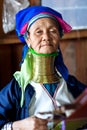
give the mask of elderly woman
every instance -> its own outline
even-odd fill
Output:
[[[71,27],[63,20],[61,14],[52,9],[48,7],[38,6],[33,6],[22,10],[16,14],[16,31],[19,38],[25,45],[23,51],[23,57],[20,71],[15,72],[13,76],[13,78],[7,86],[3,88],[1,92],[0,93],[0,128],[3,130],[47,130],[49,127],[50,114],[45,115],[41,115],[40,112],[45,112],[52,111],[65,104],[70,104],[74,102],[75,98],[79,96],[80,94],[86,87],[85,85],[76,80],[76,78],[68,74],[68,70],[64,64],[63,62],[62,55],[60,50],[59,45],[60,40],[64,33],[70,32],[71,31]],[[70,115],[70,113],[66,111],[66,116]]]

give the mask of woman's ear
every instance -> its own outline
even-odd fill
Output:
[[[28,46],[29,48],[30,46],[30,40],[31,39],[27,38],[25,40]]]
[[[30,39],[29,32],[26,32],[25,35],[25,41],[28,43]]]
[[[28,46],[29,48],[30,46],[30,40],[29,35],[25,40]]]
[[[28,46],[29,48],[30,46],[31,41],[29,32],[26,32],[25,36],[25,40]]]

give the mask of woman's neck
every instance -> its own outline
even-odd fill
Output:
[[[51,83],[58,82],[60,78],[56,71],[54,67],[54,64],[55,56],[42,56],[34,54],[32,54],[32,61],[33,59],[32,66],[32,74],[33,72],[32,76],[32,80],[38,83]]]

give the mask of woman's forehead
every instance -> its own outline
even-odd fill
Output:
[[[54,20],[50,18],[41,18],[37,20],[31,25],[30,29],[31,28],[33,27],[33,28],[38,26],[39,27],[43,26],[43,27],[47,25],[48,26],[53,26],[58,27],[58,22],[57,22]]]

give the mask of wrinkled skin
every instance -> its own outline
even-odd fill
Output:
[[[32,116],[34,117],[30,117],[19,121],[14,122],[12,127],[13,129],[14,130],[48,130],[48,125],[47,127],[48,122],[54,121],[54,123],[53,127],[54,129],[60,120],[57,119],[53,120],[49,118],[47,119],[42,119]]]
[[[58,48],[58,46],[60,39],[60,35],[58,30],[58,26],[55,21],[49,18],[42,18],[38,20],[34,23],[33,24],[30,28],[29,30],[29,34],[26,41],[27,41],[27,44],[33,48],[37,53],[44,53],[44,54],[56,52]]]
[[[47,126],[48,120],[42,119],[35,117],[31,117],[18,121],[14,122],[13,125],[13,130],[48,130]]]

